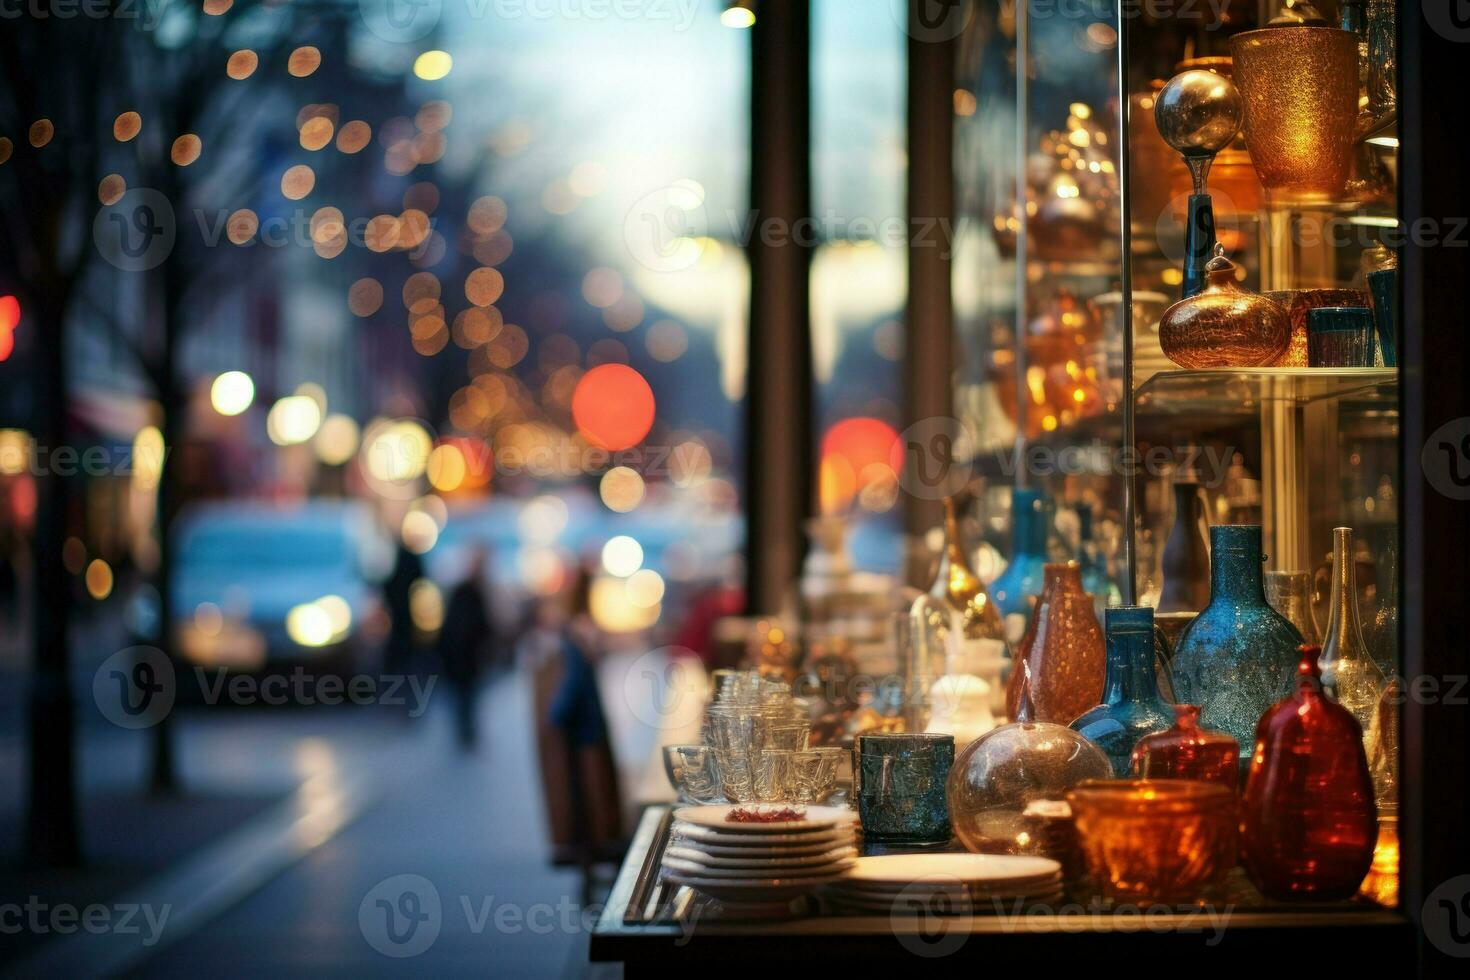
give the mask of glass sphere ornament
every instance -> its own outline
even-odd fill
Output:
[[[997,728],[972,742],[956,759],[947,782],[947,799],[953,831],[969,851],[984,853],[1021,854],[1040,853],[1046,844],[1034,832],[1034,821],[1026,816],[1027,807],[1034,802],[1063,800],[1067,792],[1086,780],[1111,778],[1114,770],[1107,756],[1083,736],[1061,725],[1023,720]]]

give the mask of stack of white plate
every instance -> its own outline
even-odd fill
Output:
[[[676,811],[669,844],[663,856],[663,880],[687,886],[719,899],[725,905],[780,907],[823,884],[832,883],[854,865],[856,815],[847,809],[819,806],[798,807],[801,819],[779,822],[741,822],[729,820],[730,811],[758,807],[750,804],[685,807]]]
[[[1051,859],[1035,857],[960,853],[892,854],[859,858],[840,880],[829,887],[828,894],[838,905],[857,911],[881,914],[1005,912],[1017,905],[1056,904],[1063,898],[1061,864]]]

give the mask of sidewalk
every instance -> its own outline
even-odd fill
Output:
[[[420,763],[357,821],[219,919],[152,956],[134,971],[138,977],[194,977],[205,962],[215,977],[297,976],[330,977],[395,976],[494,976],[558,978],[583,974],[588,934],[577,902],[579,877],[548,866],[524,677],[514,674],[490,687],[481,698],[482,743],[478,754],[460,757],[449,745],[446,716],[432,719],[439,731],[426,734]],[[380,900],[394,910],[425,915],[407,943],[394,945]],[[389,880],[407,874],[418,879]]]

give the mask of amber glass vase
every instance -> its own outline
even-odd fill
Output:
[[[1139,741],[1132,754],[1131,771],[1134,776],[1150,779],[1179,779],[1204,781],[1226,786],[1234,792],[1239,786],[1239,745],[1234,738],[1226,734],[1205,729],[1199,726],[1199,709],[1198,705],[1180,704],[1174,706],[1176,718],[1173,727],[1165,731],[1147,735]]]
[[[1241,823],[1243,863],[1256,887],[1269,898],[1345,899],[1355,894],[1372,864],[1377,832],[1374,789],[1365,754],[1361,729],[1353,714],[1323,693],[1318,659],[1322,648],[1303,644],[1295,692],[1272,707],[1259,721],[1243,802]]]
[[[1107,668],[1103,631],[1097,619],[1091,598],[1082,587],[1080,568],[1076,562],[1045,564],[1043,588],[1028,628],[1019,645],[1007,690],[1007,714],[1016,719],[1024,684],[1028,690],[1035,720],[1065,725],[1100,702]]]
[[[1358,106],[1358,38],[1347,30],[1297,25],[1271,27],[1235,34],[1230,40],[1234,81],[1244,101],[1244,132],[1251,158],[1270,201],[1282,204],[1330,203],[1341,193],[1349,172]]]

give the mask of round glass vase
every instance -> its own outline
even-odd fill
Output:
[[[1171,663],[1174,694],[1179,702],[1201,705],[1200,724],[1230,734],[1240,745],[1252,745],[1256,722],[1269,707],[1292,691],[1301,636],[1297,629],[1266,602],[1263,585],[1262,529],[1260,525],[1219,525],[1211,528],[1211,596],[1209,605],[1188,624],[1180,638]]]

